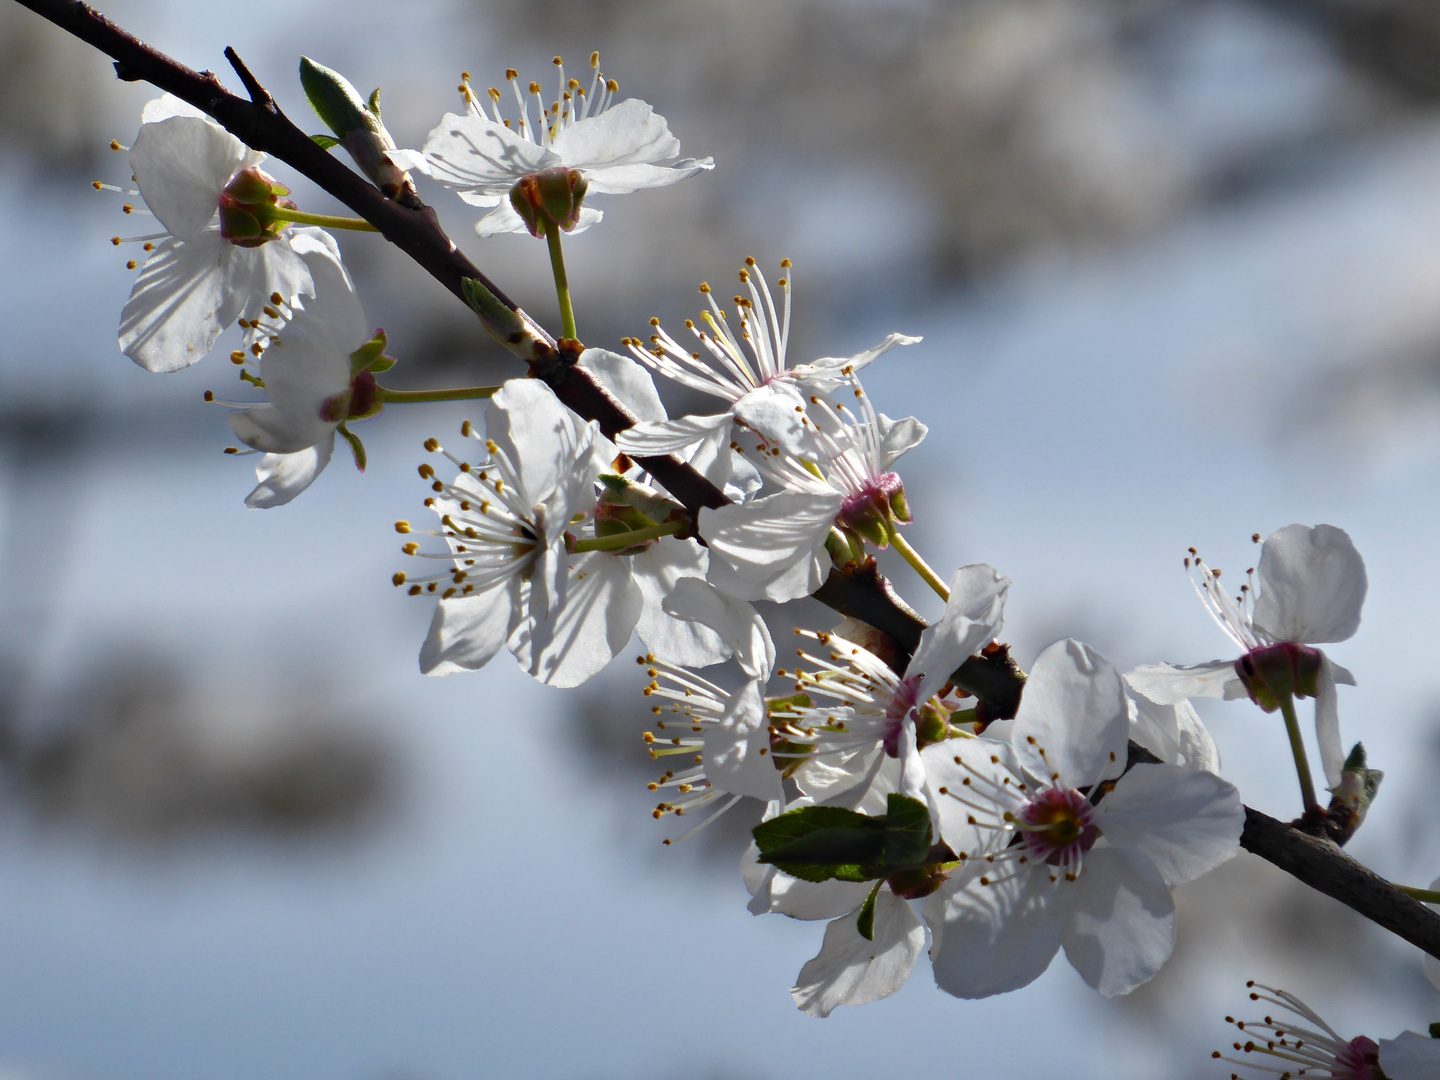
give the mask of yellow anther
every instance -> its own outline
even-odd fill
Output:
[[[397,520],[394,525],[396,532],[403,535],[408,534],[412,531],[409,521]]]
[[[598,68],[599,60],[599,54],[597,50],[590,55],[590,65],[593,69]]]
[[[119,151],[125,148],[117,141],[112,139],[109,145],[112,151]]]
[[[422,594],[423,590],[419,585],[412,585],[408,591],[408,595],[414,596]]]
[[[402,546],[402,552],[408,556],[413,556],[417,554],[419,549],[419,544],[411,542]]]
[[[406,580],[406,574],[403,572],[397,572],[392,577],[392,583],[395,587],[399,587],[405,584]]]
[[[132,270],[136,269],[138,264],[135,260],[127,260],[126,266],[128,270]]]
[[[437,451],[440,449],[440,445],[434,437],[426,439],[422,447],[427,451],[432,453]]]
[[[539,83],[532,81],[529,85],[529,90],[531,94],[537,95],[541,93],[542,89]]]
[[[506,68],[505,76],[508,81],[518,80],[518,70],[511,68]]]
[[[214,395],[212,391],[206,390],[203,395],[204,400],[208,403],[214,401]]]
[[[133,205],[127,203],[122,205],[122,212],[128,215],[134,212],[134,208]]]

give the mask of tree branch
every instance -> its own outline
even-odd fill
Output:
[[[1409,896],[1328,841],[1308,834],[1248,807],[1240,846],[1282,869],[1310,887],[1337,900],[1434,957],[1440,958],[1440,913]]]

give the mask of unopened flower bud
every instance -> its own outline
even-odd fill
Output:
[[[277,237],[286,226],[286,222],[273,216],[271,212],[276,207],[292,210],[296,208],[294,202],[282,198],[290,191],[256,166],[237,171],[222,190],[218,204],[221,235],[235,245],[243,247],[258,247]]]
[[[378,87],[367,103],[344,75],[302,56],[300,64],[300,76],[303,88],[316,114],[332,131],[360,170],[390,199],[408,205],[419,203],[418,193],[408,173],[394,162],[392,155],[398,148],[381,120]]]
[[[1363,743],[1356,743],[1344,763],[1340,782],[1332,791],[1332,798],[1327,811],[1326,829],[1331,839],[1340,844],[1345,843],[1361,825],[1384,777],[1384,772],[1367,768],[1367,756]]]
[[[563,167],[556,167],[527,175],[513,185],[509,195],[511,203],[532,235],[538,238],[545,236],[551,226],[557,226],[564,231],[572,231],[578,223],[588,184],[580,171]]]

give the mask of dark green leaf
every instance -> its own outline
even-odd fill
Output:
[[[315,134],[310,136],[311,140],[317,144],[322,149],[327,150],[331,149],[339,144],[339,140],[329,135]]]
[[[1431,1038],[1440,1038],[1440,1022],[1439,1022],[1429,1024],[1429,1033]]]
[[[924,863],[931,846],[931,824],[929,811],[924,802],[896,793],[888,794],[882,859],[885,865],[896,867],[913,867]]]
[[[885,819],[873,818],[844,808],[821,806],[812,806],[790,811],[757,825],[751,832],[762,853],[820,829],[855,830],[871,830],[883,833]]]
[[[882,875],[873,868],[856,864],[819,864],[775,863],[777,869],[793,877],[812,882],[821,882],[832,879],[853,882],[863,882],[877,879]]]
[[[871,827],[820,827],[780,844],[762,848],[758,861],[764,863],[805,863],[830,865],[875,863],[880,861],[885,841],[884,829]]]

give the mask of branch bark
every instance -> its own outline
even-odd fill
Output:
[[[464,279],[479,281],[512,316],[508,321],[481,318],[482,324],[505,348],[531,364],[531,373],[545,381],[568,406],[612,436],[636,422],[623,406],[575,364],[579,342],[555,342],[458,249],[441,227],[432,208],[403,206],[386,198],[375,186],[319,147],[285,115],[231,49],[225,52],[251,96],[247,99],[228,92],[212,72],[198,72],[153,49],[79,0],[16,0],[111,57],[121,80],[145,80],[206,112],[245,143],[290,165],[366,220],[468,306]],[[1374,874],[1334,846],[1248,808],[1242,846],[1440,959],[1440,915]],[[873,565],[852,570],[834,569],[815,597],[838,611],[872,624],[891,636],[908,653],[917,647],[925,622],[898,599]],[[729,500],[687,464],[669,457],[636,459],[694,514],[702,506],[719,507]],[[1017,700],[1022,677],[1016,671],[1010,691]]]

